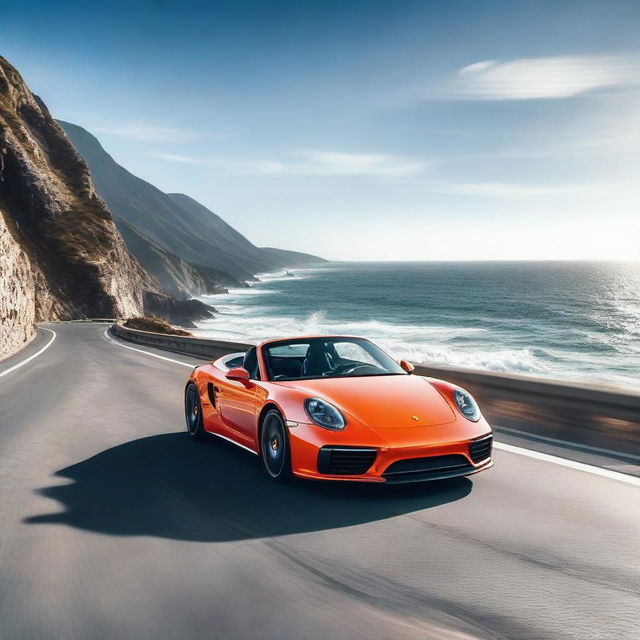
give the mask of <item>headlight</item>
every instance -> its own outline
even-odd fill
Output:
[[[340,411],[332,405],[322,400],[314,398],[309,398],[304,400],[304,407],[307,414],[314,423],[324,428],[334,430],[341,430],[345,428],[346,423],[344,418]]]
[[[481,415],[478,405],[469,393],[461,389],[455,389],[453,396],[456,405],[458,409],[463,416],[471,421],[475,422],[480,419]]]

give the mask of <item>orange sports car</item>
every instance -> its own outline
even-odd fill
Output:
[[[294,475],[302,478],[397,483],[440,479],[472,474],[491,467],[492,431],[471,395],[463,389],[447,382],[412,374],[413,366],[405,361],[397,362],[372,342],[362,337],[338,336],[316,336],[266,341],[244,353],[235,353],[194,369],[185,388],[185,410],[188,433],[196,440],[212,434],[230,441],[259,456],[269,477],[278,481]]]

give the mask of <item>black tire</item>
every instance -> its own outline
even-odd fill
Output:
[[[189,383],[185,390],[185,415],[187,431],[192,439],[197,440],[204,440],[206,436],[203,423],[202,408],[198,390],[194,383]]]
[[[260,444],[261,458],[264,469],[269,478],[275,481],[283,482],[288,480],[292,477],[288,433],[282,416],[277,410],[271,409],[264,417],[262,422]]]

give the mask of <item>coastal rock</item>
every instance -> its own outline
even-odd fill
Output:
[[[215,311],[214,307],[205,304],[198,300],[193,299],[187,300],[178,300],[160,293],[154,292],[146,292],[144,299],[146,313],[165,319],[170,324],[190,328],[196,328],[194,321],[197,321],[212,318]]]
[[[187,331],[175,327],[160,319],[153,317],[144,316],[142,317],[135,317],[127,319],[123,326],[131,329],[149,332],[188,337],[193,337],[193,334]]]

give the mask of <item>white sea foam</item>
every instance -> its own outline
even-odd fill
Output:
[[[300,273],[299,270],[290,270],[288,271],[283,271],[257,274],[256,277],[259,282],[255,284],[251,286],[258,286],[262,283],[269,283],[296,280],[305,280],[312,276],[310,273]]]
[[[462,347],[458,348],[447,348],[437,345],[410,345],[406,344],[393,344],[393,350],[409,360],[422,363],[441,364],[496,371],[535,374],[543,374],[548,373],[550,369],[548,365],[534,355],[530,349],[487,349]]]
[[[512,371],[526,373],[546,373],[549,367],[533,354],[530,349],[518,349],[482,348],[478,345],[444,346],[443,340],[453,340],[457,337],[481,334],[486,330],[474,328],[460,328],[441,326],[427,326],[413,327],[375,321],[353,322],[332,322],[327,320],[325,312],[319,311],[310,314],[303,320],[290,316],[274,316],[249,314],[243,309],[226,305],[224,315],[199,323],[198,335],[225,339],[242,340],[253,343],[266,339],[299,335],[336,334],[365,335],[399,358],[404,358],[417,362],[434,363],[500,371]]]
[[[237,288],[229,289],[229,292],[225,294],[217,294],[213,296],[206,296],[213,299],[218,298],[227,297],[231,299],[238,297],[250,296],[254,295],[275,294],[281,293],[280,290],[263,287],[256,285],[251,285],[246,288]]]
[[[267,307],[244,307],[240,304],[227,304],[215,306],[220,313],[230,317],[208,320],[200,323],[200,328],[209,332],[215,330],[225,330],[229,322],[233,323],[235,332],[243,332],[249,337],[256,337],[256,333],[263,333],[262,328],[271,332],[277,331],[279,335],[284,333],[288,335],[320,333],[337,334],[361,334],[373,337],[408,340],[423,340],[436,339],[440,341],[466,336],[472,336],[486,333],[486,328],[454,327],[438,325],[424,325],[418,326],[402,325],[377,321],[331,321],[326,318],[326,312],[321,310],[310,313],[303,319],[292,316],[273,316],[263,313]]]

